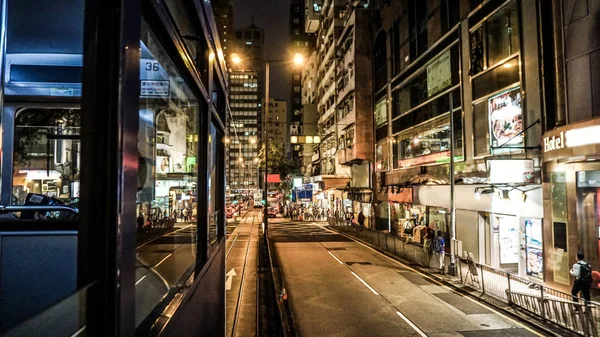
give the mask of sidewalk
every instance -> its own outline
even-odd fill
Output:
[[[503,271],[479,264],[469,264],[464,260],[457,259],[456,263],[457,275],[453,276],[441,273],[439,268],[430,268],[438,264],[430,252],[423,249],[422,245],[407,242],[403,239],[373,229],[350,226],[330,218],[329,227],[340,232],[347,234],[359,239],[393,257],[408,261],[408,265],[454,287],[459,290],[485,301],[508,313],[529,321],[537,321],[537,325],[545,328],[549,327],[548,322],[552,322],[559,326],[563,329],[555,327],[549,333],[564,335],[564,329],[568,330],[579,335],[592,336],[600,336],[600,311],[595,303],[587,307],[573,302],[570,295],[550,288],[533,284],[527,280]],[[450,264],[450,258],[446,254],[445,261],[446,269]],[[575,307],[579,307],[580,311],[575,311]]]

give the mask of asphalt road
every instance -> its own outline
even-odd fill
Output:
[[[270,221],[269,234],[278,256],[298,336],[404,336],[467,337],[483,336],[488,337],[503,336],[526,337],[539,335],[517,322],[480,303],[459,294],[410,268],[393,260],[366,246],[314,223],[304,222],[291,222],[280,218]]]

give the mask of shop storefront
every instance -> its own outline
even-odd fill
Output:
[[[544,214],[543,235],[545,239],[543,245],[546,252],[543,261],[546,267],[543,275],[549,284],[565,291],[569,289],[572,281],[569,271],[574,261],[577,252],[583,252],[586,260],[593,266],[600,266],[600,217],[598,216],[600,208],[600,156],[600,120],[596,119],[585,122],[571,124],[553,130],[543,135],[543,160]]]

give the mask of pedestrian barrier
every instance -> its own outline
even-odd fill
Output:
[[[463,285],[472,288],[479,293],[481,298],[490,301],[494,299],[504,303],[524,310],[539,317],[542,321],[548,321],[578,334],[585,336],[600,337],[600,304],[595,302],[574,302],[571,294],[566,293],[537,284],[506,271],[500,270],[465,259],[458,258],[458,278]],[[433,268],[439,268],[439,262],[436,262],[432,253],[428,248],[424,249],[422,245],[393,235],[369,228],[348,223],[339,218],[329,217],[328,224],[339,231],[358,238],[403,259],[412,261],[424,267]],[[448,265],[449,259],[447,255],[445,264]]]

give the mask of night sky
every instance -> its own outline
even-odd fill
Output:
[[[254,22],[256,26],[264,29],[265,35],[265,56],[267,60],[286,59],[290,58],[288,53],[289,45],[289,18],[290,0],[234,0],[234,28],[241,28],[250,26],[252,21],[252,15],[254,15]],[[271,79],[271,96],[280,99],[289,100],[289,95],[290,75],[289,70],[286,66],[278,65],[271,65],[270,73]]]

